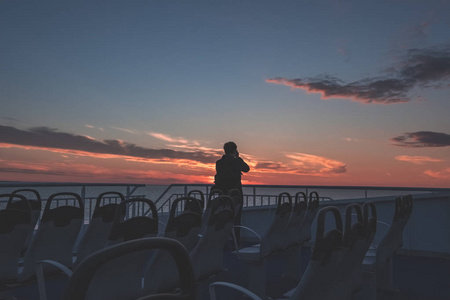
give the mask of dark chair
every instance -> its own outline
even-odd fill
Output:
[[[202,212],[199,199],[188,197],[182,197],[175,200],[172,204],[168,221],[164,235],[164,237],[175,239],[181,243],[189,253],[193,249],[200,239]],[[145,293],[153,293],[170,291],[177,287],[178,281],[176,264],[171,256],[165,251],[161,251],[157,250],[152,256],[144,273],[144,285],[143,289]]]
[[[195,280],[201,280],[207,278],[224,270],[223,263],[224,246],[231,234],[233,228],[235,215],[232,198],[226,195],[222,195],[212,199],[210,216],[207,221],[207,225],[199,241],[190,253],[194,268]]]
[[[401,248],[403,241],[403,231],[411,215],[413,207],[413,200],[411,194],[403,197],[398,197],[395,199],[394,214],[392,222],[387,232],[378,245],[372,245],[372,246],[367,253],[363,263],[364,272],[372,275],[374,281],[376,276],[376,284],[378,292],[381,293],[395,291],[395,287],[393,285],[393,255]]]
[[[117,208],[115,214],[111,231],[108,240],[108,245],[111,245],[122,242],[147,237],[155,237],[158,233],[158,216],[155,204],[151,200],[144,198],[135,198],[123,201],[122,201]],[[126,210],[127,217],[123,218],[123,211]],[[150,216],[145,215],[150,212]]]
[[[52,260],[58,262],[64,266],[71,267],[73,263],[73,252],[75,243],[84,219],[84,204],[79,194],[68,192],[52,194],[48,199],[41,219],[39,223],[38,228],[26,253],[24,260],[24,267],[19,277],[20,281],[26,280],[35,274],[36,266],[37,262],[43,260]],[[59,272],[57,269],[51,266],[45,266],[44,273],[52,273]],[[56,203],[54,208],[51,208],[52,203]],[[65,203],[65,205],[60,204]]]
[[[193,268],[188,254],[184,247],[176,240],[164,238],[143,238],[125,242],[111,246],[95,253],[86,258],[75,270],[69,281],[65,290],[63,300],[116,300],[129,299],[148,300],[152,299],[167,300],[195,300],[195,289]],[[133,276],[129,277],[128,274],[138,273],[144,267],[146,259],[154,249],[161,249],[169,252],[175,262],[178,270],[179,278],[179,288],[172,293],[154,294],[141,293],[141,278]]]
[[[17,281],[19,274],[19,260],[30,231],[32,231],[34,227],[32,224],[31,210],[29,205],[27,205],[27,198],[18,194],[1,194],[0,199],[8,198],[8,204],[12,204],[8,208],[0,210],[0,280],[0,284],[10,281]],[[13,205],[16,201],[22,204],[19,206]]]
[[[42,202],[41,197],[37,190],[31,189],[20,189],[12,192],[12,194],[18,194],[22,195],[27,196],[27,204],[22,201],[12,201],[11,202],[12,198],[8,201],[7,208],[17,209],[21,209],[25,206],[29,206],[31,210],[31,223],[32,227],[29,232],[29,233],[25,242],[24,248],[22,252],[22,256],[24,255],[27,248],[31,242],[32,237],[37,223],[39,219],[41,214]]]
[[[78,264],[87,256],[107,246],[108,239],[112,229],[114,217],[120,202],[126,201],[122,193],[111,191],[102,193],[97,197],[93,214],[88,226],[80,240],[76,254],[76,264]],[[119,221],[123,219],[125,213],[125,209],[123,209],[122,214],[118,213]],[[107,204],[105,197],[109,199]],[[114,200],[110,201],[112,197]]]

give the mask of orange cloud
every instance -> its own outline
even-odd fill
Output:
[[[172,171],[159,169],[141,170],[137,170],[130,166],[114,167],[106,167],[98,164],[78,163],[70,163],[50,161],[46,162],[34,162],[0,161],[0,173],[19,174],[26,174],[38,176],[40,181],[71,181],[69,180],[88,182],[122,182],[126,181],[135,182],[140,182],[150,184],[167,184],[179,182],[196,183],[213,183],[213,173],[210,171],[197,171],[196,174],[183,174],[176,168]]]
[[[174,138],[166,134],[150,132],[147,134],[153,137],[164,141],[170,142],[174,143],[173,142],[179,143],[186,144],[189,142],[187,140],[181,137]]]
[[[442,162],[442,160],[429,157],[425,156],[412,156],[403,155],[399,156],[396,156],[395,159],[399,161],[403,161],[408,162],[415,164],[423,164],[429,162]]]
[[[423,173],[431,177],[439,179],[450,179],[450,167],[440,171],[436,171],[428,170]]]
[[[317,176],[329,176],[343,173],[347,172],[345,164],[339,161],[334,160],[327,158],[309,154],[301,153],[287,153],[285,157],[292,159],[292,163],[296,166],[297,171],[295,172],[298,174]]]

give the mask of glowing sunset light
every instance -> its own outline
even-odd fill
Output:
[[[225,1],[219,5],[205,1],[159,1],[103,2],[94,0],[87,3],[76,1],[0,1],[0,98],[2,102],[0,114],[0,181],[121,182],[156,184],[184,183],[214,183],[215,163],[223,154],[223,143],[236,141],[240,155],[250,165],[250,172],[242,175],[243,184],[402,186],[409,187],[450,187],[450,117],[450,42],[448,38],[450,1],[355,1],[346,3],[345,9],[324,9],[338,6],[335,0],[327,0],[319,6],[316,2],[292,1]]]

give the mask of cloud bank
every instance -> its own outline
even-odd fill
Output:
[[[342,98],[366,104],[385,104],[404,103],[410,101],[408,92],[415,87],[440,87],[443,81],[450,79],[450,46],[423,49],[412,49],[406,52],[401,64],[389,68],[387,74],[383,76],[364,78],[350,83],[346,83],[339,78],[326,74],[308,78],[301,78],[291,79],[280,77],[265,80],[266,82],[298,88],[309,92],[322,94],[322,99],[337,98]]]
[[[402,135],[395,137],[391,138],[391,141],[394,142],[394,145],[399,146],[412,148],[433,147],[441,147],[450,146],[450,135],[445,133],[436,132],[428,131],[420,131],[416,132],[406,133]]]
[[[92,154],[96,157],[96,154],[118,156],[131,157],[141,159],[173,159],[194,161],[205,164],[214,163],[217,157],[213,154],[202,151],[181,151],[169,149],[155,149],[142,147],[137,145],[119,140],[99,140],[88,137],[59,131],[46,127],[36,127],[25,130],[18,129],[13,127],[0,125],[0,142],[4,148],[12,145],[17,146],[50,149],[57,149],[83,152]]]

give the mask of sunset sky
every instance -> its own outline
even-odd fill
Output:
[[[35,1],[1,0],[0,8],[0,181],[91,182],[112,182],[157,184],[180,183],[213,183],[214,163],[222,154],[222,143],[233,140],[252,170],[242,178],[246,184],[407,186],[412,187],[450,187],[450,0],[303,1],[170,1]]]

